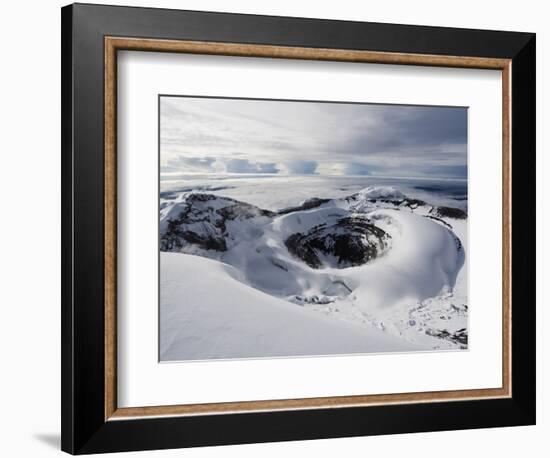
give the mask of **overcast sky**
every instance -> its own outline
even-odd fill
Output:
[[[463,108],[273,101],[177,97],[162,96],[161,101],[161,175],[220,173],[350,175],[466,178],[467,150],[467,110]]]

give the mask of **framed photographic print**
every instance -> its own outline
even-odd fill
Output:
[[[62,280],[62,449],[75,454],[535,424],[535,34],[78,4],[62,8]]]

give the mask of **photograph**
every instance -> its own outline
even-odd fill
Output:
[[[41,52],[21,53],[21,46],[7,46],[16,71],[5,72],[16,84],[6,84],[11,118],[22,121],[4,155],[21,163],[6,168],[9,221],[28,221],[4,226],[19,233],[6,238],[11,271],[22,266],[22,281],[8,282],[7,310],[21,315],[7,318],[8,360],[17,364],[16,384],[55,369],[39,387],[17,395],[18,386],[7,387],[7,421],[18,426],[7,446],[12,455],[42,456],[49,454],[168,453],[181,448],[254,455],[325,456],[375,453],[424,457],[427,449],[445,450],[455,457],[476,453],[488,434],[503,458],[539,448],[550,429],[540,426],[540,392],[541,325],[540,262],[550,258],[540,251],[542,186],[539,109],[541,50],[548,49],[542,17],[526,5],[494,15],[494,8],[463,5],[453,10],[453,21],[437,6],[369,4],[366,8],[299,9],[298,1],[274,8],[203,5],[123,5],[79,3],[23,12],[23,27],[38,33],[8,33]],[[37,67],[44,70],[30,88],[43,95],[30,137],[28,107],[21,95]],[[49,226],[56,243],[34,244],[37,220]],[[50,289],[60,307],[52,309],[44,299]],[[464,436],[460,447],[449,447],[449,435]],[[33,253],[38,248],[51,251],[52,256]],[[61,160],[50,157],[58,148]]]
[[[159,95],[159,165],[160,361],[175,361],[339,355],[366,353],[468,350],[467,247],[468,206],[467,157],[467,107],[455,107],[201,97]]]

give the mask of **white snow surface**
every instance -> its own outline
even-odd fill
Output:
[[[455,283],[456,277],[464,261],[464,252],[457,249],[457,243],[451,231],[445,227],[426,218],[400,210],[378,210],[369,214],[378,221],[378,226],[386,230],[392,237],[392,247],[387,254],[367,264],[349,269],[349,277],[354,296],[363,298],[359,303],[359,308],[368,309],[393,307],[403,302],[420,301],[450,290]]]
[[[300,356],[380,352],[396,352],[429,349],[390,335],[374,327],[366,328],[353,323],[334,319],[267,294],[234,279],[235,268],[219,262],[201,257],[176,253],[161,253],[161,335],[160,344],[162,361],[169,361],[224,358]]]
[[[467,290],[465,258],[467,220],[429,217],[430,205],[400,207],[391,202],[408,197],[393,186],[371,186],[357,191],[354,198],[338,197],[313,208],[270,217],[260,216],[226,221],[227,251],[223,252],[198,248],[191,244],[182,248],[180,253],[161,253],[161,361],[227,358],[292,356],[467,348],[447,336],[467,330]],[[389,247],[376,259],[359,266],[337,268],[334,259],[322,258],[323,268],[315,269],[290,254],[284,242],[291,234],[304,233],[321,224],[333,224],[349,214],[366,218],[392,237]],[[161,234],[169,219],[178,215],[189,192],[183,192],[161,206]],[[215,211],[230,203],[221,197],[204,204]],[[192,231],[215,232],[215,227],[200,222]]]

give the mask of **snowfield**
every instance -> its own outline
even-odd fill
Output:
[[[468,316],[466,271],[467,215],[460,205],[452,207],[440,196],[434,196],[435,205],[420,198],[394,186],[369,186],[350,192],[334,185],[297,202],[288,190],[279,193],[280,208],[258,206],[258,194],[242,200],[226,196],[228,187],[174,190],[161,194],[160,356],[162,361],[341,354],[466,349]],[[336,197],[328,198],[331,188]]]
[[[269,295],[234,279],[236,275],[235,268],[213,260],[190,255],[171,253],[161,253],[161,267],[163,274],[161,284],[161,361],[227,358],[295,356],[422,350],[429,348],[410,344],[373,327],[365,328],[352,323],[333,319],[327,316]]]

